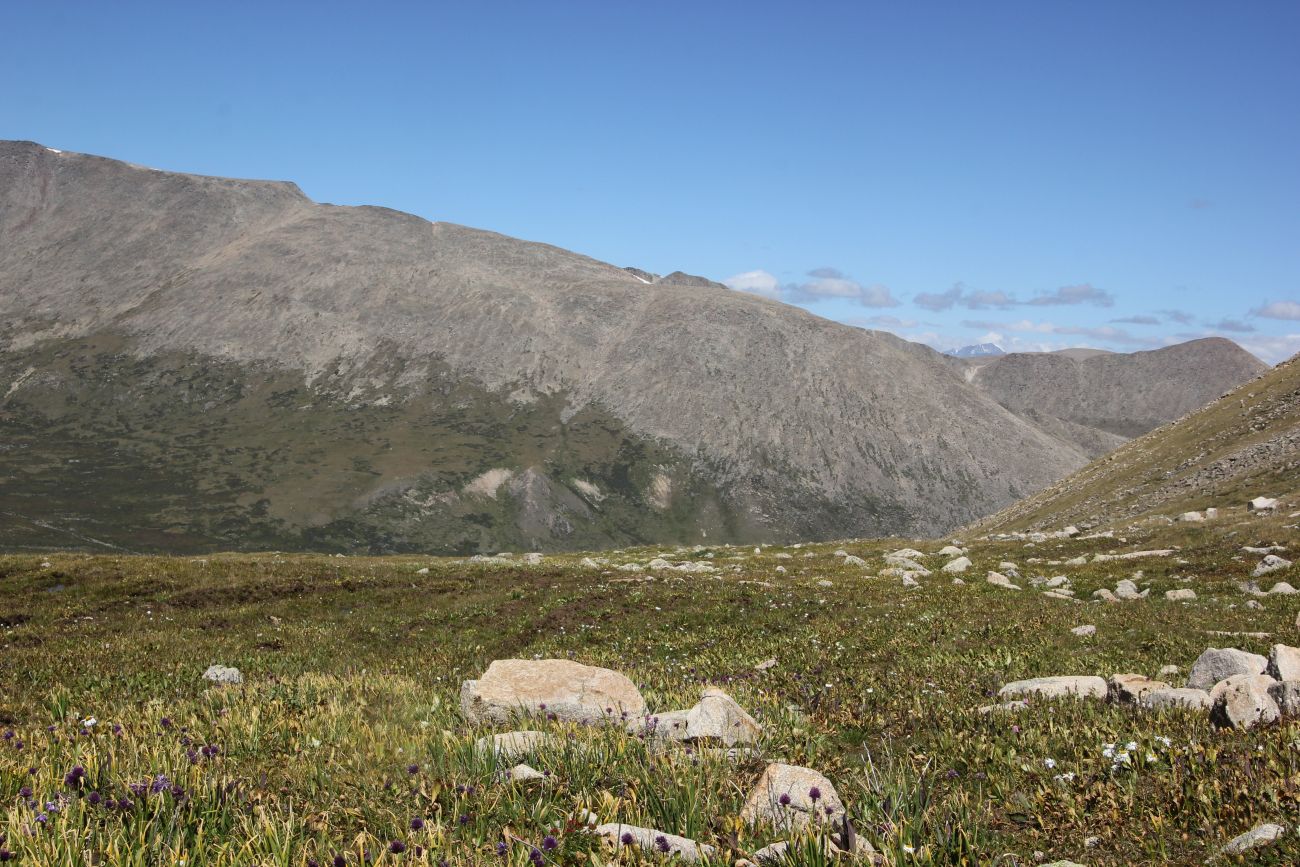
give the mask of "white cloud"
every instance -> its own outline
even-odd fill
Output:
[[[1241,346],[1267,363],[1275,364],[1288,359],[1300,351],[1300,334],[1294,333],[1282,335],[1270,336],[1260,335],[1238,341]]]
[[[837,299],[853,301],[866,307],[879,308],[898,306],[900,302],[893,297],[890,288],[880,284],[864,285],[848,277],[836,269],[825,267],[808,272],[809,279],[802,282],[783,284],[773,275],[763,270],[748,271],[725,279],[723,283],[733,289],[793,303],[811,303]]]
[[[723,280],[723,284],[734,290],[750,293],[773,299],[780,299],[782,294],[782,288],[777,278],[768,272],[760,269],[737,274]]]
[[[1266,318],[1296,321],[1300,321],[1300,303],[1292,301],[1277,301],[1262,306],[1252,311],[1253,315]]]

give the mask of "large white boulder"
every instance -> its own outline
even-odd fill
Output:
[[[1268,666],[1268,660],[1263,656],[1233,648],[1209,648],[1200,655],[1191,668],[1186,684],[1190,688],[1208,690],[1227,678],[1236,675],[1255,675],[1262,674]]]
[[[509,659],[493,661],[480,679],[464,681],[461,691],[461,711],[470,722],[505,722],[515,715],[551,714],[563,721],[586,722],[644,716],[646,705],[638,689],[626,676],[611,670],[560,659],[528,660]]]
[[[1272,646],[1268,659],[1267,673],[1276,680],[1285,681],[1300,680],[1300,648],[1293,647],[1282,644],[1276,644]]]
[[[999,691],[998,696],[1005,699],[1033,696],[1052,698],[1071,696],[1106,699],[1108,692],[1107,680],[1096,676],[1049,676],[1016,681],[1004,685]]]
[[[222,685],[238,685],[243,683],[243,676],[238,668],[216,665],[212,665],[203,673],[203,679]]]
[[[967,556],[959,556],[943,566],[942,571],[946,573],[963,573],[972,566],[972,562]]]
[[[1247,503],[1247,509],[1251,512],[1272,512],[1276,510],[1278,506],[1278,501],[1277,499],[1260,496],[1253,499]]]
[[[1260,723],[1272,722],[1280,718],[1280,708],[1270,693],[1270,687],[1277,682],[1266,675],[1252,675],[1242,674],[1232,676],[1217,685],[1211,693],[1213,704],[1210,717],[1213,725],[1222,728],[1248,729]]]
[[[1252,572],[1252,577],[1258,577],[1267,574],[1285,569],[1292,565],[1291,561],[1285,559],[1275,554],[1267,554],[1260,562]]]
[[[821,774],[809,768],[777,763],[768,765],[741,811],[741,818],[748,824],[770,824],[782,829],[800,829],[814,822],[824,822],[828,824],[844,814],[844,805],[831,782]]]

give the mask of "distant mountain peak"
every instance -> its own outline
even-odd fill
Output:
[[[948,350],[943,354],[954,357],[963,358],[990,357],[1000,356],[1006,354],[1000,346],[994,343],[981,343]]]

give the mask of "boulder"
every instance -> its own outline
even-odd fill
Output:
[[[1257,675],[1263,673],[1268,665],[1268,660],[1263,656],[1232,648],[1209,648],[1200,655],[1193,665],[1186,682],[1187,687],[1196,689],[1209,690],[1216,684],[1234,675]]]
[[[1165,676],[1172,676],[1180,674],[1180,668],[1176,665],[1168,664],[1161,667],[1158,672],[1158,676],[1164,677]]]
[[[763,731],[762,726],[726,693],[720,689],[710,688],[704,690],[700,701],[686,714],[686,738],[694,742],[707,741],[718,741],[728,747],[738,744],[751,744],[758,741]]]
[[[1243,854],[1258,847],[1272,843],[1286,832],[1285,826],[1273,823],[1261,823],[1250,830],[1232,839],[1219,850],[1219,856],[1234,856]]]
[[[1050,676],[1029,679],[1008,683],[1000,689],[998,695],[1002,698],[1014,698],[1035,695],[1046,698],[1057,698],[1067,696],[1073,696],[1105,699],[1108,693],[1108,684],[1103,678],[1094,676]]]
[[[1267,591],[1268,595],[1293,595],[1297,593],[1297,589],[1287,582],[1277,582]]]
[[[1091,624],[1086,624],[1075,627],[1070,630],[1072,634],[1078,637],[1090,637],[1096,634],[1096,626]]]
[[[972,566],[972,562],[967,556],[960,556],[941,567],[943,572],[956,574],[963,573]]]
[[[1181,514],[1178,519],[1179,521],[1196,523],[1205,521],[1205,515],[1197,511],[1190,511]]]
[[[1239,674],[1231,676],[1217,685],[1211,693],[1213,704],[1210,714],[1211,724],[1220,728],[1248,729],[1258,724],[1276,721],[1280,715],[1279,706],[1270,694],[1269,689],[1276,681],[1266,675]]]
[[[963,549],[957,546],[949,544],[937,552],[937,556],[950,557],[960,557],[965,553]]]
[[[1130,579],[1122,579],[1117,584],[1113,595],[1122,600],[1132,600],[1145,598],[1149,595],[1149,590],[1138,591],[1136,583]]]
[[[788,841],[780,841],[767,845],[753,854],[753,861],[759,865],[788,865],[801,863],[800,859],[805,851],[802,847],[791,850],[792,844]],[[841,849],[830,839],[826,837],[817,838],[817,844],[821,846],[824,852],[826,862],[831,863],[837,860],[842,853]]]
[[[1252,577],[1258,577],[1267,574],[1285,569],[1292,565],[1291,561],[1285,559],[1275,554],[1267,554],[1260,562],[1251,573]]]
[[[1179,588],[1166,591],[1164,595],[1168,601],[1191,601],[1197,599],[1195,591],[1189,588]]]
[[[1209,710],[1212,705],[1211,697],[1208,692],[1198,689],[1168,687],[1164,689],[1158,689],[1145,692],[1139,703],[1144,707],[1155,709],[1181,708],[1200,710]]]
[[[863,567],[867,565],[865,560],[859,557],[852,555],[846,555],[843,559],[843,564],[847,565]]]
[[[506,778],[512,781],[519,782],[529,782],[548,779],[547,775],[537,770],[526,764],[521,763],[513,767],[506,772]]]
[[[1139,674],[1115,674],[1108,680],[1108,696],[1111,701],[1119,703],[1140,703],[1145,695],[1151,692],[1172,689],[1168,683],[1154,680]]]
[[[1019,590],[1022,588],[1015,584],[1006,576],[996,571],[990,571],[987,575],[986,579],[987,583],[1006,589]]]
[[[1277,499],[1260,496],[1253,499],[1247,503],[1247,508],[1249,512],[1272,512],[1276,510],[1278,506],[1278,501]]]
[[[560,659],[530,660],[509,659],[493,661],[480,679],[464,681],[461,691],[461,711],[470,722],[505,722],[515,714],[551,714],[563,721],[584,722],[644,716],[646,705],[636,686],[625,676],[615,671]]]
[[[625,846],[636,846],[644,852],[679,858],[683,863],[695,863],[705,857],[711,857],[715,850],[712,846],[655,829],[615,823],[610,823],[596,826],[594,833],[604,838],[618,848]]]
[[[243,683],[243,676],[238,668],[213,664],[201,676],[206,680],[221,685],[238,685]]]
[[[1282,717],[1292,717],[1300,715],[1300,680],[1288,680],[1274,683],[1269,686],[1269,694],[1278,705]]]
[[[786,829],[800,829],[815,821],[829,823],[844,814],[844,806],[834,787],[827,778],[815,771],[804,767],[777,763],[768,765],[741,811],[741,818],[749,825],[763,823]]]
[[[1111,591],[1105,588],[1101,588],[1094,591],[1092,596],[1098,600],[1110,603],[1116,603],[1120,601]]]
[[[1266,671],[1273,679],[1281,681],[1300,680],[1300,648],[1291,647],[1283,644],[1276,644],[1271,647]]]

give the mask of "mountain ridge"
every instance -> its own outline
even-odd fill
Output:
[[[109,422],[77,415],[99,390],[117,395],[102,411],[129,447],[138,446],[172,409],[159,403],[152,418],[133,418],[129,406],[150,379],[189,378],[211,392],[205,405],[249,438],[248,418],[289,419],[294,409],[266,393],[257,412],[228,394],[259,394],[264,381],[298,393],[333,431],[349,417],[381,439],[389,423],[418,402],[432,413],[438,441],[403,434],[397,458],[363,442],[373,468],[331,492],[333,507],[307,521],[295,508],[280,539],[342,521],[372,550],[436,544],[606,547],[611,542],[670,532],[658,517],[671,513],[674,540],[698,540],[710,532],[745,541],[796,527],[806,536],[939,532],[1045,486],[1088,459],[1086,450],[975,391],[938,353],[883,332],[865,331],[689,275],[652,279],[560,248],[381,208],[314,204],[293,183],[197,177],[13,142],[0,145],[0,373],[9,378],[8,423],[23,406],[51,430],[71,417],[89,455]],[[482,436],[454,456],[441,444],[464,439],[456,427],[444,395],[463,392],[462,401],[491,408],[475,425],[523,424],[531,431],[512,455]],[[473,511],[457,485],[497,468],[529,476],[515,514]],[[302,469],[238,478],[226,494],[242,503],[291,501],[316,484],[306,456]],[[429,503],[422,528],[389,539],[372,510],[400,499],[399,489]],[[585,502],[563,472],[615,479],[630,516],[611,527],[612,500]],[[617,434],[593,453],[564,446],[569,421],[586,413]],[[280,441],[261,444],[268,454],[308,452],[287,420],[274,422]],[[38,381],[54,393],[71,388],[67,403],[32,391]],[[23,476],[0,465],[0,491]],[[217,461],[197,476],[216,491]],[[185,528],[185,506],[159,525]],[[51,462],[46,489],[57,494],[58,467]],[[475,519],[503,528],[499,536],[476,530]],[[224,370],[230,383],[214,382],[205,368]],[[451,544],[439,524],[463,527]],[[584,521],[602,528],[593,536],[576,529]],[[61,506],[66,520],[79,520],[71,503]]]

